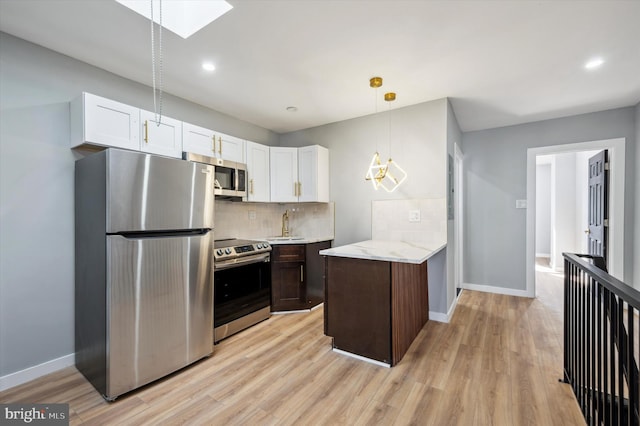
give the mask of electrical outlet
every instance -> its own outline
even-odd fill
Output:
[[[250,210],[248,213],[248,219],[251,220],[255,220],[256,218],[256,211]]]
[[[421,214],[420,210],[410,210],[409,213],[409,222],[420,222],[421,220]]]
[[[526,209],[527,207],[527,200],[525,199],[523,200],[516,200],[516,209]]]

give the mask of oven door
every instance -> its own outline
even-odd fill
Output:
[[[270,306],[271,294],[271,276],[270,257],[268,253],[261,255],[235,259],[216,263],[214,275],[214,328],[218,327]]]

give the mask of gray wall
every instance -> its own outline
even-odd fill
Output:
[[[636,145],[634,165],[635,175],[635,216],[634,220],[635,226],[634,232],[635,236],[634,241],[634,250],[633,257],[629,256],[629,259],[633,259],[633,264],[635,265],[634,276],[634,287],[640,291],[640,103],[638,103],[635,108],[635,135]]]
[[[0,287],[0,377],[74,352],[73,334],[74,242],[73,179],[74,161],[83,154],[69,150],[69,101],[84,91],[93,93],[146,109],[152,109],[151,89],[147,87],[6,34],[0,33]],[[164,95],[164,111],[166,115],[265,144],[277,144],[277,134],[172,96]]]
[[[632,107],[619,109],[468,133],[463,134],[463,148],[465,155],[465,282],[518,290],[525,290],[525,272],[526,209],[515,209],[515,199],[526,199],[527,148],[531,148],[625,137],[626,141],[625,232],[625,263],[624,280],[629,284],[633,283],[634,223],[639,203],[635,199],[637,181],[637,156],[635,118],[638,112]],[[637,236],[635,246],[639,247]]]
[[[281,135],[280,145],[296,147],[317,144],[327,147],[330,151],[330,199],[335,202],[335,246],[371,239],[371,201],[383,199],[439,198],[445,197],[446,185],[446,148],[447,132],[446,125],[447,99],[434,101],[398,109]],[[376,148],[385,162],[389,155],[389,141],[387,130],[389,123],[391,138],[391,156],[408,174],[407,180],[392,194],[381,189],[376,192],[364,178],[368,167]]]
[[[330,149],[330,196],[335,205],[335,246],[371,239],[371,206],[373,200],[394,199],[446,198],[446,157],[448,146],[453,150],[453,140],[459,140],[460,133],[452,113],[448,115],[449,107],[446,98],[435,101],[281,135],[281,145],[297,147],[318,144]],[[376,192],[364,178],[373,154],[378,149],[384,162],[389,156],[389,140],[387,128],[391,136],[391,156],[408,174],[407,180],[392,194],[381,189]],[[442,251],[429,264],[443,263],[442,267],[430,272],[429,290],[430,294],[430,311],[446,314],[455,294],[453,276],[447,277],[445,263],[448,259]]]

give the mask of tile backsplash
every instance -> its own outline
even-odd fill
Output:
[[[421,243],[431,246],[438,247],[446,243],[447,239],[447,207],[445,198],[428,199],[386,200],[372,200],[372,239],[383,240],[403,241]]]
[[[290,203],[286,204],[238,202],[215,200],[215,239],[234,238],[262,239],[281,235],[282,227],[282,216],[285,210],[289,210],[289,227],[290,235],[308,238],[317,238],[334,237],[334,226],[335,214],[334,203]]]

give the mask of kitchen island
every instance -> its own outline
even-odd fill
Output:
[[[427,269],[428,259],[444,248],[445,244],[435,247],[428,247],[423,244],[398,241],[370,240],[319,251],[325,258],[325,334],[332,337],[334,350],[389,366],[394,366],[400,361],[419,332],[428,320],[429,304]]]

